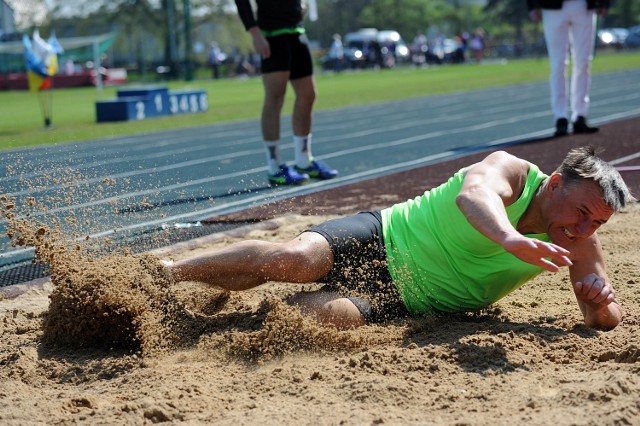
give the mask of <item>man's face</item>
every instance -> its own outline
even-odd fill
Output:
[[[561,178],[551,182],[551,196],[547,211],[547,232],[554,243],[566,248],[589,237],[603,224],[607,222],[614,212],[612,208],[604,202],[602,190],[596,182],[586,180],[574,183],[566,184]]]

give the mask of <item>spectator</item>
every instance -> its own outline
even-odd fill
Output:
[[[545,38],[550,64],[550,80],[551,106],[556,122],[555,136],[564,136],[568,134],[568,110],[567,79],[568,55],[570,50],[573,67],[571,75],[571,118],[574,133],[587,134],[597,132],[598,128],[587,125],[586,118],[590,105],[589,91],[591,80],[591,63],[594,51],[597,16],[607,14],[610,0],[577,0],[573,1],[551,0],[527,0],[531,18],[535,21],[542,20]]]
[[[75,74],[75,65],[72,59],[67,59],[64,64],[64,73],[67,75],[71,75]]]
[[[333,63],[333,67],[335,72],[339,72],[343,70],[344,56],[344,50],[343,45],[340,34],[333,34],[333,41],[330,48],[329,55]]]
[[[257,18],[255,17],[250,0],[235,0],[241,21],[252,37],[255,50],[262,58],[261,69],[265,94],[262,111],[261,122],[262,131],[267,157],[269,184],[286,185],[304,183],[311,178],[330,179],[337,176],[338,172],[312,156],[311,146],[312,111],[316,96],[315,80],[313,74],[313,62],[302,22],[306,7],[298,0],[258,1]],[[292,119],[295,161],[295,167],[289,167],[280,157],[280,118],[286,92],[286,88],[289,80],[296,95]]]
[[[422,33],[418,33],[414,38],[411,45],[412,59],[413,64],[417,66],[425,65],[426,61],[426,57],[428,49],[427,40],[426,36]]]
[[[221,50],[217,42],[212,42],[208,57],[208,61],[212,69],[212,79],[220,79],[220,66],[224,57],[224,55]]]
[[[485,44],[485,33],[481,28],[477,28],[474,32],[472,37],[469,43],[469,46],[477,63],[479,63],[483,60],[484,56]]]

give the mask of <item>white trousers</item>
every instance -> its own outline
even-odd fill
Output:
[[[567,77],[570,51],[573,64],[570,83],[571,103],[571,121],[575,121],[578,116],[587,116],[589,105],[589,94],[591,75],[591,61],[593,56],[597,15],[595,10],[588,10],[586,0],[564,0],[562,9],[558,10],[542,9],[542,15],[544,32],[550,63],[550,80],[551,106],[555,119],[562,118],[568,118],[568,101],[569,83]]]

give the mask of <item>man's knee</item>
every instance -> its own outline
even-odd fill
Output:
[[[330,254],[320,249],[314,244],[298,243],[300,244],[289,244],[282,246],[278,256],[283,265],[285,265],[289,271],[289,276],[292,281],[304,283],[316,281],[329,273],[332,265],[332,260]]]
[[[333,325],[340,329],[346,329],[355,328],[366,324],[366,320],[354,303],[348,299],[335,294],[319,291],[308,293],[299,293],[290,297],[287,301],[290,304],[298,307],[303,315],[307,315],[313,317],[320,323]]]
[[[312,87],[307,90],[303,90],[302,92],[298,94],[299,99],[300,99],[304,102],[311,104],[313,104],[315,101],[317,97],[317,93],[313,87]]]
[[[355,304],[347,298],[339,298],[326,303],[323,308],[324,321],[331,323],[342,329],[355,328],[366,324],[366,320]]]
[[[270,111],[279,111],[282,107],[284,103],[286,93],[266,93],[264,100],[264,107]]]
[[[285,262],[289,266],[292,278],[297,282],[311,282],[316,281],[325,276],[330,272],[333,266],[333,254],[327,240],[321,235],[315,232],[304,232],[298,236],[280,246],[280,255]]]
[[[312,75],[301,79],[292,81],[292,85],[294,89],[296,96],[297,101],[306,104],[311,105],[316,101],[317,93]]]

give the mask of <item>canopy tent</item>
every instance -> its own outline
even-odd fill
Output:
[[[65,38],[57,39],[64,50],[64,53],[60,55],[60,64],[67,59],[71,59],[75,62],[81,62],[92,61],[96,69],[100,66],[102,54],[106,52],[111,46],[116,37],[116,33],[101,34],[103,35]],[[0,74],[5,73],[25,70],[25,65],[24,56],[25,48],[22,41],[0,43]],[[102,88],[102,82],[101,73],[97,71],[96,86],[99,90]]]

